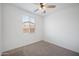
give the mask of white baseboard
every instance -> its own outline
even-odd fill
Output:
[[[41,40],[34,40],[36,41],[32,41],[28,43],[17,46],[9,49],[4,50],[1,52],[4,52],[14,49],[24,46],[32,44]]]
[[[78,53],[79,53],[79,51],[74,50],[69,48],[62,45],[60,45],[52,41],[48,40],[43,40],[49,42],[50,43],[61,47],[72,51]]]

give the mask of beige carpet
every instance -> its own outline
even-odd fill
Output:
[[[30,45],[22,47],[15,49],[5,52],[3,52],[3,56],[79,56],[79,53],[74,52],[63,48],[50,43],[44,41],[41,41],[34,43]]]

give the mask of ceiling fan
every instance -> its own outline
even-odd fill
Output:
[[[55,8],[57,6],[55,5],[49,5],[46,3],[40,3],[38,4],[39,8],[35,9],[34,12],[41,11],[42,13],[46,13],[46,9],[49,8]]]

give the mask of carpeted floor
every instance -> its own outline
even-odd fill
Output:
[[[79,56],[79,53],[74,52],[61,47],[55,45],[44,41],[40,41],[29,45],[18,48],[5,52],[4,51],[2,55],[5,56]]]

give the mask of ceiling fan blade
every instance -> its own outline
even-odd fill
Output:
[[[45,7],[50,8],[55,8],[57,6],[55,5],[48,5]]]
[[[36,12],[40,9],[35,9],[34,12]]]

